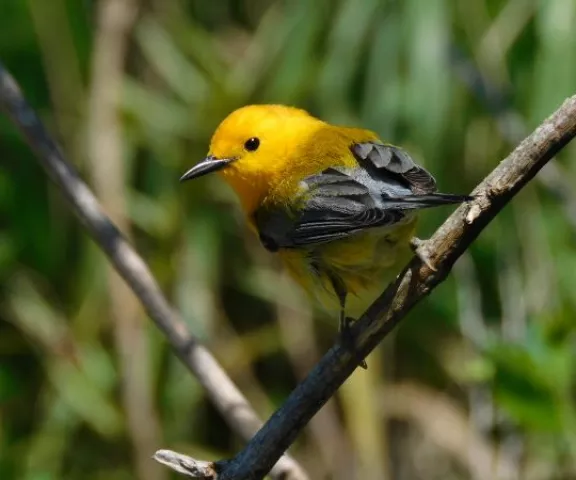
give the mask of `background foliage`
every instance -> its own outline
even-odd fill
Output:
[[[444,191],[467,192],[501,160],[519,139],[576,90],[576,2],[564,0],[290,0],[143,0],[129,40],[121,99],[123,162],[119,165],[90,155],[91,115],[101,100],[93,87],[97,0],[1,0],[0,5],[0,54],[86,179],[97,184],[104,201],[149,262],[167,294],[264,417],[270,413],[335,339],[336,322],[315,311],[245,228],[231,192],[215,177],[180,186],[177,177],[205,154],[211,131],[230,110],[248,103],[276,102],[298,105],[331,122],[369,127],[404,147],[432,171]],[[452,275],[368,360],[370,370],[357,372],[311,424],[292,451],[316,479],[564,479],[576,477],[575,331],[576,215],[574,148],[570,147],[495,220],[456,266]],[[89,240],[12,126],[0,117],[0,477],[26,479],[164,479],[169,475],[149,459],[160,445],[214,460],[233,454],[241,445],[124,289],[107,269],[104,257]],[[419,232],[424,238],[451,212],[447,208],[425,213]]]

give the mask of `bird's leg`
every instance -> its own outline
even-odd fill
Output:
[[[347,292],[346,288],[341,279],[335,275],[331,274],[329,276],[335,292],[340,304],[339,325],[339,330],[340,342],[343,348],[349,351],[358,361],[359,366],[367,370],[367,365],[366,361],[358,356],[355,347],[355,339],[351,329],[352,323],[355,320],[345,315],[345,307]]]
[[[341,345],[345,348],[350,351],[354,351],[354,337],[351,331],[351,327],[353,319],[345,316],[345,309],[341,302],[341,306],[339,316],[339,333]]]
[[[345,308],[344,309],[341,304],[341,306],[339,314],[339,332],[342,336],[346,335],[349,336],[351,335],[350,330],[353,319],[349,317],[346,317],[345,312]]]
[[[426,242],[416,237],[412,237],[410,241],[410,246],[415,255],[431,270],[435,272],[438,269],[433,265],[432,265],[428,251],[427,252]]]
[[[339,326],[339,332],[341,345],[353,355],[357,360],[360,367],[367,370],[367,364],[365,360],[359,356],[355,348],[355,338],[352,332],[352,324],[354,321],[354,319],[345,315],[345,310],[343,306],[340,311]]]

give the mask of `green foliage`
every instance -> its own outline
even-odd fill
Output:
[[[246,229],[231,192],[215,177],[182,186],[178,176],[205,155],[212,130],[230,110],[248,103],[276,102],[298,105],[327,120],[374,129],[385,139],[404,146],[434,173],[443,191],[468,192],[505,156],[524,133],[536,126],[576,87],[576,3],[564,0],[423,0],[213,1],[152,0],[142,3],[127,57],[120,106],[126,188],[124,194],[134,242],[193,331],[208,345],[263,416],[271,412],[334,339],[337,323],[319,312],[311,323],[307,299],[281,275],[275,262]],[[473,457],[483,448],[515,466],[519,478],[574,478],[576,474],[575,295],[574,146],[564,151],[542,181],[535,181],[486,230],[444,283],[368,361],[371,370],[354,378],[374,399],[359,416],[352,413],[354,391],[339,396],[340,410],[328,410],[293,449],[314,478],[374,478],[386,471],[391,479],[479,478]],[[94,247],[11,124],[0,119],[0,477],[30,479],[161,478],[160,469],[136,473],[136,458],[153,454],[137,442],[122,395],[123,365],[119,353],[104,256]],[[98,1],[54,0],[2,0],[0,7],[0,55],[84,177],[92,181],[87,141],[91,69]],[[232,455],[240,444],[150,323],[138,312],[146,362],[138,373],[161,429],[148,445],[184,450],[208,459]],[[442,392],[462,423],[447,422],[431,436],[431,421],[443,421],[429,392]],[[451,211],[443,209],[423,214],[420,234],[426,237]],[[365,438],[377,438],[381,449],[375,457],[363,447]],[[449,442],[462,427],[477,443]],[[519,444],[517,455],[506,447]]]

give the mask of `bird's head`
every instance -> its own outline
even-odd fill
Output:
[[[281,105],[250,105],[236,110],[223,120],[213,135],[210,145],[208,156],[189,170],[181,177],[181,181],[193,179],[216,171],[233,187],[246,210],[251,213],[273,185],[286,180],[294,163],[294,152],[325,124],[321,121],[311,116],[304,110]]]

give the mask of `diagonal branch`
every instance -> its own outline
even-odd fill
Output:
[[[65,159],[63,154],[36,114],[26,101],[14,79],[0,62],[0,108],[19,129],[45,169],[55,183],[59,187],[94,240],[109,258],[111,263],[137,296],[148,314],[167,339],[183,362],[198,379],[210,399],[234,430],[243,438],[247,440],[261,427],[261,422],[251,406],[211,354],[188,330],[186,325],[168,303],[146,264],[103,212],[96,198],[74,169]],[[278,455],[280,459],[272,470],[272,478],[286,480],[304,480],[308,477],[291,457]]]
[[[358,354],[364,358],[399,323],[412,308],[446,278],[456,260],[488,224],[514,196],[525,185],[535,176],[538,171],[576,135],[576,95],[565,101],[563,105],[528,137],[482,182],[473,191],[474,201],[458,208],[425,244],[431,260],[437,271],[432,271],[417,258],[413,258],[396,279],[372,305],[353,327]],[[220,465],[219,480],[254,480],[261,479],[283,452],[288,448],[305,425],[351,374],[358,365],[358,357],[335,345],[319,362],[304,381],[300,383],[287,399],[284,404],[235,458]]]

